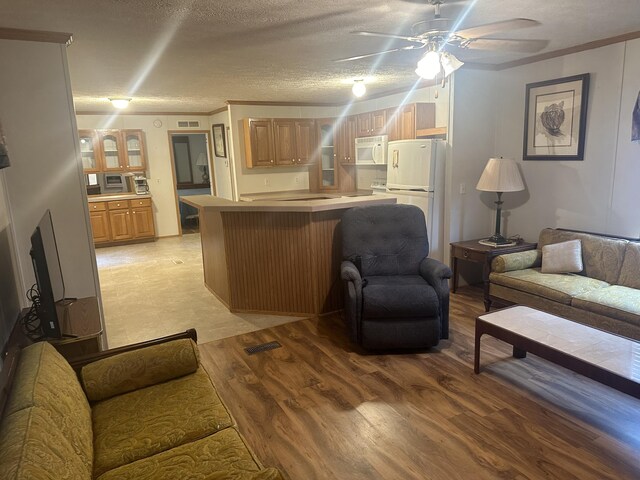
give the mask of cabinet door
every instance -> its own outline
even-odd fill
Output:
[[[399,129],[400,139],[416,139],[416,104],[410,104],[408,105],[404,105],[400,110],[398,114],[399,116]]]
[[[94,130],[79,130],[80,150],[83,167],[85,173],[96,173],[101,171],[102,167],[102,161],[100,143],[97,132]]]
[[[109,210],[109,219],[111,235],[111,240],[114,241],[128,240],[133,238],[133,228],[130,211],[127,207],[127,209],[117,210]]]
[[[371,117],[371,125],[372,131],[371,135],[382,135],[386,134],[386,110],[380,110],[372,112]]]
[[[335,190],[338,186],[338,179],[336,167],[337,154],[335,142],[336,138],[335,123],[333,119],[327,119],[318,121],[318,136],[320,139],[320,161],[318,162],[319,180],[319,190]]]
[[[246,164],[247,168],[270,166],[274,166],[275,162],[274,156],[273,137],[272,123],[270,119],[244,119]]]
[[[357,115],[357,136],[361,137],[372,136],[372,113],[370,112]]]
[[[296,139],[296,125],[294,120],[273,119],[274,142],[275,152],[275,165],[295,165],[297,162]]]
[[[355,163],[355,140],[357,136],[357,118],[354,116],[350,116],[346,118],[345,129],[345,145],[347,153],[347,159],[346,163],[352,164]]]
[[[125,162],[127,170],[132,171],[143,172],[146,168],[146,157],[144,137],[144,132],[141,130],[124,130],[122,133],[124,140],[125,150]]]
[[[103,167],[104,171],[123,171],[125,167],[124,154],[122,143],[122,137],[119,130],[105,130],[99,132],[101,151],[103,159]]]
[[[295,128],[296,134],[295,138],[296,142],[296,164],[309,164],[314,162],[314,155],[317,147],[316,136],[316,128],[314,120],[300,120],[295,122]]]
[[[95,211],[90,211],[90,221],[92,229],[93,235],[93,239],[94,243],[102,243],[110,241],[110,232],[108,212],[105,210],[99,210]],[[92,206],[90,203],[90,207]]]
[[[134,238],[142,238],[155,236],[154,219],[152,209],[151,207],[133,207],[132,205],[131,213],[133,221],[133,232]]]

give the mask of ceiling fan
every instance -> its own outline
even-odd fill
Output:
[[[548,44],[548,40],[533,40],[490,38],[489,36],[501,32],[536,26],[541,24],[534,20],[523,18],[510,19],[458,30],[452,30],[453,24],[450,19],[441,16],[440,9],[445,0],[425,0],[426,4],[434,5],[435,9],[434,18],[418,22],[412,25],[412,35],[400,35],[376,32],[362,31],[350,32],[359,35],[380,37],[404,40],[412,43],[402,47],[335,60],[335,62],[347,62],[398,51],[409,50],[427,49],[426,53],[418,63],[416,73],[424,78],[435,78],[442,70],[445,77],[464,64],[452,54],[445,49],[452,48],[462,50],[495,50],[531,53],[541,50]]]

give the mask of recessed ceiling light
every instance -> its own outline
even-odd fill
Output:
[[[358,98],[363,96],[366,92],[366,86],[363,79],[356,79],[358,80],[354,80],[354,83],[352,89],[352,93]]]
[[[109,100],[115,108],[122,109],[123,109],[127,108],[132,98],[128,98],[120,97],[118,98],[109,98]]]

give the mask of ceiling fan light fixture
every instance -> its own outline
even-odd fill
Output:
[[[123,109],[127,108],[129,104],[132,99],[130,98],[126,98],[120,97],[118,98],[109,98],[109,100],[115,108],[119,109]]]
[[[427,52],[417,64],[417,69],[416,67],[415,73],[421,77],[427,79],[433,79],[440,73],[441,69],[440,58],[440,54],[433,50]]]
[[[445,77],[448,76],[456,70],[460,68],[464,63],[457,58],[453,55],[447,52],[442,52],[441,55],[440,60],[444,73]]]
[[[366,86],[363,79],[357,79],[359,80],[354,80],[354,83],[352,87],[352,92],[355,96],[359,98],[365,95],[366,91]]]

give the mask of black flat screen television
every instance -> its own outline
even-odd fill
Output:
[[[36,314],[40,321],[40,327],[44,337],[55,338],[61,338],[62,334],[56,308],[56,302],[64,299],[65,290],[52,219],[51,212],[47,210],[40,221],[31,237],[31,249],[30,253],[32,260],[37,283],[38,299],[35,303]]]

